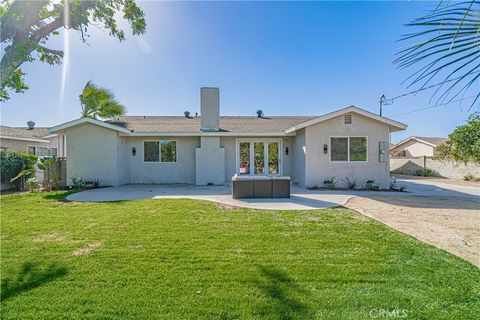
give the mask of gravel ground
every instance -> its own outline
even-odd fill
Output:
[[[472,198],[452,197],[440,197],[406,196],[399,197],[391,196],[372,196],[367,198],[363,197],[356,197],[349,200],[345,206],[383,223],[397,230],[410,235],[421,241],[428,243],[465,259],[480,267],[480,200]]]

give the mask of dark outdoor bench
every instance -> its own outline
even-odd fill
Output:
[[[290,198],[290,177],[262,176],[234,176],[232,179],[232,197],[236,199],[241,198]]]

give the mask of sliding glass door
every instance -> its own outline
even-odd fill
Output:
[[[266,140],[256,139],[254,140],[247,140],[237,141],[237,174],[244,175],[282,175],[281,164],[282,157],[281,150],[281,140]]]

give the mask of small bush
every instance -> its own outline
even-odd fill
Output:
[[[435,170],[427,168],[425,169],[420,169],[415,172],[416,177],[417,176],[432,177],[438,176],[438,174]]]
[[[25,183],[25,189],[29,191],[30,192],[36,192],[40,191],[40,185],[37,178],[35,177],[31,177],[27,179]]]
[[[465,178],[462,178],[466,181],[480,181],[480,178],[477,178],[471,174],[469,174],[463,177]]]
[[[90,188],[95,188],[99,187],[99,181],[98,179],[90,180],[84,178],[72,177],[72,187],[73,189],[82,190]]]
[[[364,185],[365,189],[373,191],[379,191],[380,189],[379,185],[377,184],[375,184],[374,180],[367,180]]]
[[[324,181],[324,185],[325,185],[327,189],[333,190],[337,189],[338,180],[334,177],[331,178]]]
[[[347,186],[348,189],[355,189],[357,184],[357,179],[350,180],[347,176],[346,178]]]
[[[34,176],[35,172],[34,167],[38,159],[35,155],[25,154],[15,152],[6,150],[0,150],[0,160],[1,182],[15,182],[18,189],[21,189],[23,186],[23,182]]]

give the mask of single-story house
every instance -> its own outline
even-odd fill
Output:
[[[1,125],[0,128],[0,148],[12,151],[23,153],[34,154],[41,157],[51,156],[62,157],[66,157],[66,144],[65,137],[62,135],[49,133],[48,128],[44,127],[35,127],[35,124],[32,120],[27,122],[28,127],[12,127]]]
[[[381,186],[387,187],[389,178],[389,152],[390,132],[405,130],[406,125],[353,106],[348,107],[320,116],[266,116],[259,110],[256,116],[220,116],[219,88],[201,88],[200,115],[192,115],[186,111],[184,116],[126,116],[107,121],[102,121],[90,118],[81,118],[50,128],[50,133],[65,135],[68,150],[67,171],[67,180],[76,177],[99,180],[101,185],[182,183],[202,185],[221,185],[230,183],[233,175],[268,175],[289,176],[292,182],[305,186],[323,186],[323,182],[330,177],[356,179],[360,185],[366,180],[373,180]]]
[[[413,157],[428,156],[432,156],[436,155],[436,148],[440,145],[448,140],[447,138],[435,137],[426,137],[412,136],[402,141],[395,145],[390,148],[390,155],[397,157]]]

